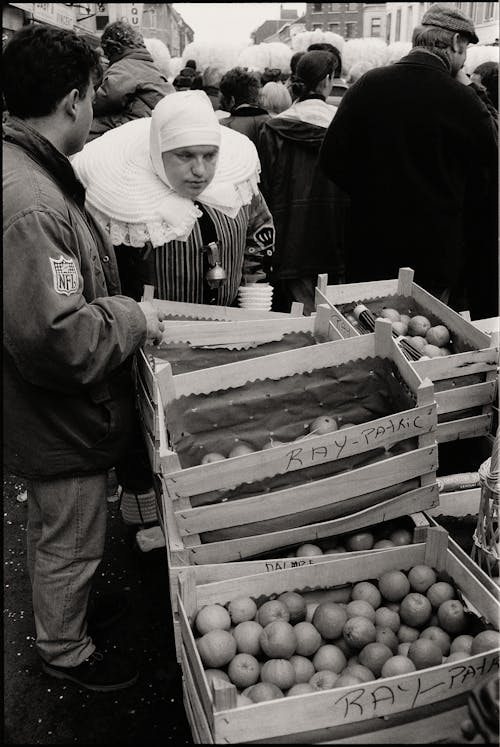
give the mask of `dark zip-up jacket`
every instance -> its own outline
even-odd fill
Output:
[[[18,118],[11,118],[4,125],[3,162],[3,307],[4,321],[3,390],[5,468],[14,474],[34,479],[95,473],[109,469],[123,454],[131,433],[134,413],[134,396],[130,370],[131,355],[146,339],[146,319],[136,302],[120,294],[120,286],[114,251],[109,241],[84,207],[85,190],[76,177],[69,161],[45,138]]]
[[[318,154],[326,132],[325,127],[277,116],[265,122],[260,132],[258,148],[261,161],[261,190],[273,217],[276,234],[275,254],[273,260],[273,279],[280,280],[300,278],[306,276],[313,277],[320,273],[329,273],[333,282],[343,275],[344,263],[344,231],[348,206],[348,197],[327,178],[319,167]]]
[[[268,121],[271,117],[269,113],[261,107],[246,104],[233,108],[227,118],[221,119],[220,124],[237,131],[247,136],[258,147],[259,132],[264,122]]]

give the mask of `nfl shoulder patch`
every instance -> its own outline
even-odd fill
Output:
[[[50,258],[53,277],[54,287],[55,291],[60,294],[70,295],[78,292],[79,277],[76,262],[72,259],[66,258],[61,255],[59,259]]]

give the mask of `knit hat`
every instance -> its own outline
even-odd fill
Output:
[[[467,35],[470,39],[470,43],[477,44],[479,40],[475,32],[474,25],[471,19],[456,8],[438,4],[433,4],[426,12],[423,16],[421,22],[421,26],[430,26],[439,27],[450,31]]]
[[[169,94],[156,105],[151,117],[133,120],[107,132],[85,145],[84,149],[70,158],[73,168],[86,189],[86,205],[96,219],[107,231],[114,245],[144,246],[149,240],[156,247],[176,239],[186,241],[201,213],[194,201],[177,193],[170,185],[165,173],[161,153],[188,145],[219,145],[219,155],[213,180],[196,199],[232,218],[258,193],[260,165],[256,149],[251,140],[244,135],[220,125],[209,99],[203,91],[187,91]]]

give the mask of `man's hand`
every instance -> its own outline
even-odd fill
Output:
[[[163,322],[161,320],[159,313],[152,303],[148,301],[143,301],[138,303],[138,304],[146,319],[147,327],[147,341],[156,343],[160,342],[164,328]]]

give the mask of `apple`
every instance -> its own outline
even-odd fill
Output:
[[[408,324],[404,322],[400,321],[397,321],[392,323],[392,327],[394,332],[398,335],[406,335],[408,331]]]
[[[388,319],[393,322],[399,322],[401,318],[400,313],[396,310],[392,308],[386,308],[384,307],[380,313],[379,316],[383,318]]]
[[[296,553],[296,557],[307,557],[317,555],[322,555],[323,553],[322,549],[318,545],[307,543],[302,545],[297,549]]]
[[[400,317],[400,321],[408,325],[410,321],[410,316],[405,314],[401,314]]]
[[[430,358],[441,357],[441,353],[440,348],[434,345],[430,344],[427,344],[423,347],[422,352],[424,356],[428,356]]]
[[[440,347],[439,350],[440,350],[440,354],[442,357],[447,356],[452,354],[452,352],[449,348],[445,347]]]
[[[284,444],[286,443],[276,439],[271,438],[267,441],[266,441],[262,448],[264,450],[272,448],[279,446],[286,445]]]
[[[415,335],[424,337],[431,326],[429,319],[422,315],[417,315],[411,318],[408,326],[408,330],[409,334],[413,336]]]
[[[245,442],[241,442],[236,445],[233,448],[229,453],[228,457],[231,458],[250,454],[255,452],[254,448]]]
[[[331,416],[326,415],[317,417],[310,425],[310,433],[314,432],[315,434],[320,435],[332,432],[338,430],[338,425],[336,420]]]
[[[222,460],[226,458],[225,456],[219,453],[214,452],[210,452],[210,453],[205,454],[201,461],[201,464],[206,464]]]
[[[425,338],[421,336],[416,335],[414,336],[406,336],[406,338],[416,349],[420,350],[424,349],[423,348],[427,343],[426,339]]]
[[[429,328],[425,336],[428,343],[435,346],[439,347],[443,347],[447,345],[450,341],[450,335],[449,331],[447,327],[443,325],[437,325]]]

